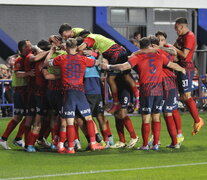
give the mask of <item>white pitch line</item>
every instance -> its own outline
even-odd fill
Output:
[[[207,162],[202,162],[200,163],[181,164],[170,165],[158,166],[146,167],[136,168],[120,169],[116,169],[102,170],[92,171],[94,170],[82,172],[75,172],[59,174],[44,175],[34,176],[21,177],[7,178],[0,178],[0,180],[13,180],[28,179],[45,178],[52,177],[69,176],[75,175],[90,174],[95,174],[111,172],[115,172],[132,171],[140,170],[155,169],[164,168],[181,167],[188,166],[203,165],[207,165]]]

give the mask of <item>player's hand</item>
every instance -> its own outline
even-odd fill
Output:
[[[92,56],[92,52],[94,51],[91,50],[83,50],[83,54],[87,56]]]
[[[183,67],[182,73],[185,75],[186,75],[186,71]]]
[[[106,70],[107,70],[107,67],[108,65],[104,63],[101,63],[100,65],[101,69]]]

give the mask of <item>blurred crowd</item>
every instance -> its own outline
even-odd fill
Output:
[[[9,59],[6,60],[6,64],[0,64],[0,80],[11,80],[12,78],[12,73],[15,60],[16,59],[18,55],[13,55],[7,58]],[[6,82],[4,83],[4,87],[2,90],[2,83],[0,83],[0,103],[8,104],[12,104],[13,102],[13,92],[11,84],[11,82]],[[1,106],[0,113],[0,117],[8,117],[13,116],[12,111],[12,107],[6,106]],[[4,101],[3,103],[2,92],[4,93]]]

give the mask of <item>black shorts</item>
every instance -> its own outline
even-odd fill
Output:
[[[61,109],[62,103],[62,97],[63,95],[61,91],[59,90],[52,90],[48,89],[46,94],[49,107],[49,109],[53,110],[56,114],[59,114]]]
[[[46,114],[48,109],[48,102],[46,96],[47,95],[39,96],[36,95],[35,97],[36,105],[36,113],[42,116]]]
[[[34,92],[29,92],[27,93],[26,102],[26,115],[29,116],[35,116],[36,114],[36,103],[35,96]]]
[[[14,115],[24,115],[22,116],[26,115],[26,97],[25,95],[26,87],[18,87],[16,88],[15,88],[13,96],[14,100]]]
[[[103,106],[103,102],[101,94],[86,94],[86,97],[90,106],[93,118],[94,117],[95,117],[100,113],[104,113]]]

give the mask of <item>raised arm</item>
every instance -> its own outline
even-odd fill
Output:
[[[42,52],[36,55],[33,55],[29,57],[29,61],[34,62],[38,61],[47,56],[48,52],[49,51],[44,51],[46,52]]]

